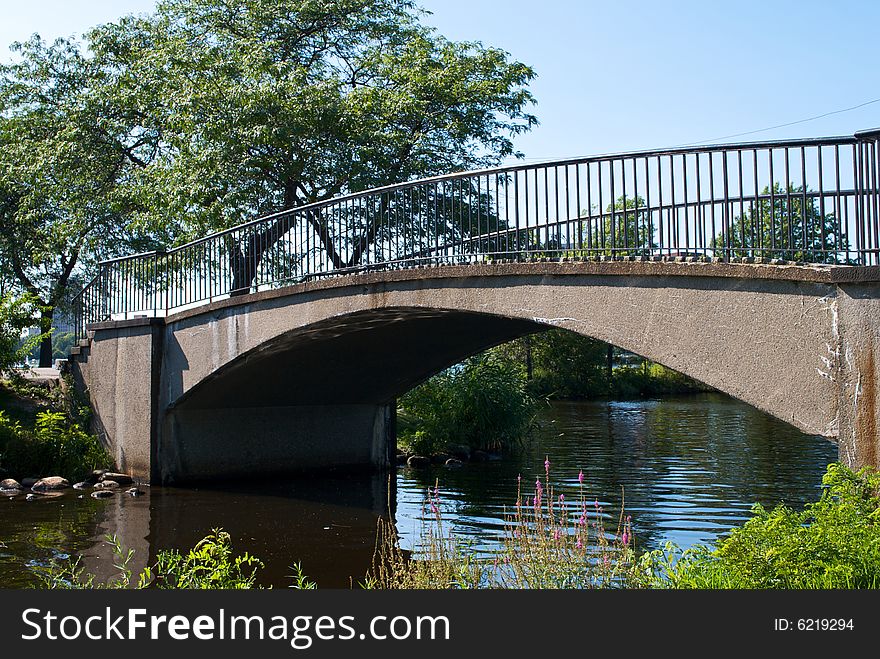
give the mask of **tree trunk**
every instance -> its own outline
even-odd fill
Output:
[[[609,388],[611,387],[612,383],[613,376],[614,354],[614,348],[612,344],[608,344],[607,348],[606,359],[606,375]]]
[[[533,365],[532,356],[531,335],[524,336],[525,348],[525,357],[526,365],[527,381],[532,381],[533,377]]]
[[[45,335],[40,343],[39,364],[39,368],[48,368],[52,366],[53,358],[53,349],[51,332],[53,323],[53,316],[54,308],[48,307],[41,313],[40,322],[40,331]]]

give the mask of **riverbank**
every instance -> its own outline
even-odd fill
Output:
[[[62,381],[51,378],[34,379],[17,376],[0,382],[0,489],[7,497],[27,489],[36,494],[54,493],[67,488],[73,483],[88,481],[91,486],[101,480],[102,473],[92,474],[96,470],[108,471],[113,463],[98,439],[87,431],[90,412],[87,406],[77,398],[71,387]]]

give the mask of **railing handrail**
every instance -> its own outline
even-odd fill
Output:
[[[559,160],[551,160],[456,172],[387,185],[347,194],[271,213],[164,250],[156,250],[99,261],[99,265],[107,265],[137,258],[172,254],[214,239],[294,214],[304,213],[331,205],[377,195],[385,194],[420,186],[488,175],[501,175],[527,170],[569,166],[611,161],[701,153],[743,151],[757,149],[793,148],[812,146],[830,146],[856,143],[862,134],[873,135],[879,128],[866,131],[861,131],[852,136],[833,136],[829,137],[725,143],[695,146],[684,146],[593,155]]]
[[[415,265],[477,262],[489,259],[524,260],[551,255],[587,258],[602,256],[658,256],[691,253],[724,260],[755,257],[829,264],[880,265],[880,127],[845,136],[685,145],[491,167],[422,178],[341,195],[272,213],[170,248],[147,251],[98,261],[98,273],[69,299],[79,333],[99,319],[126,317],[132,313],[157,314],[223,297],[314,278]]]

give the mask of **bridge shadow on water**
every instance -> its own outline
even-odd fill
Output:
[[[309,577],[318,581],[321,587],[346,588],[363,580],[373,556],[378,519],[394,507],[393,487],[389,490],[387,475],[352,474],[277,479],[268,477],[250,481],[233,481],[204,486],[182,488],[156,487],[144,488],[147,494],[140,498],[118,497],[110,500],[94,535],[95,545],[84,553],[84,563],[89,570],[104,578],[112,575],[109,544],[102,540],[105,533],[117,533],[122,544],[136,550],[132,566],[136,572],[155,560],[158,549],[189,549],[215,527],[221,527],[231,534],[236,554],[247,552],[264,560],[265,566],[259,573],[259,584],[280,587],[290,585],[291,566],[299,561]]]

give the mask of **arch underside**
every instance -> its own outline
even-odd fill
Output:
[[[664,281],[592,277],[585,280],[545,278],[508,281],[466,281],[403,282],[396,286],[382,285],[380,294],[365,287],[346,297],[344,292],[276,299],[266,303],[224,310],[208,323],[216,345],[230,344],[233,330],[236,347],[225,359],[212,356],[219,365],[203,375],[191,373],[188,384],[167,407],[194,410],[340,404],[385,405],[435,373],[477,352],[524,335],[558,326],[615,345],[673,369],[765,411],[807,432],[835,437],[834,404],[825,372],[834,353],[833,302],[828,300],[827,287],[790,282],[758,282],[678,277]],[[171,333],[171,343],[182,339],[185,331],[205,322],[196,316]],[[243,328],[242,314],[250,315],[249,325]],[[177,350],[191,353],[184,342]]]

